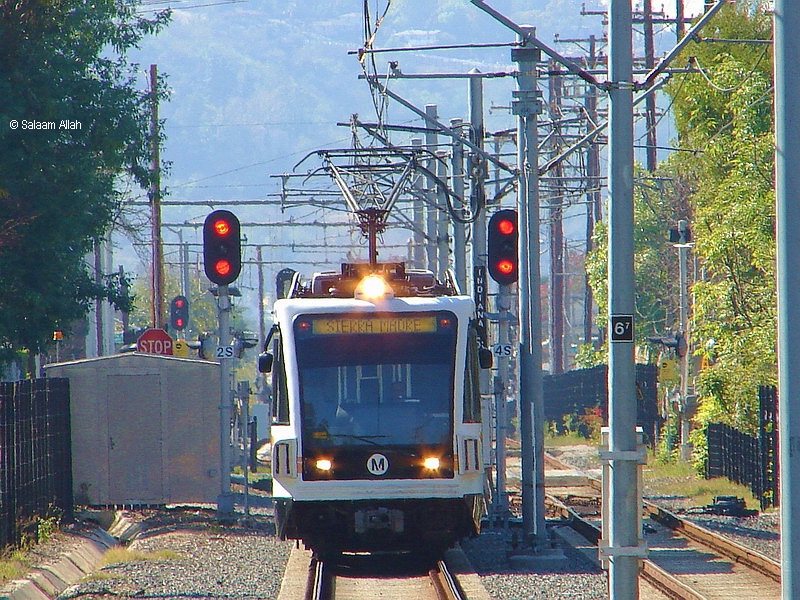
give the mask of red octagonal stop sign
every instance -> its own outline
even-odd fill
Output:
[[[139,352],[162,355],[173,355],[173,340],[169,334],[163,329],[148,329],[137,339],[137,351]]]

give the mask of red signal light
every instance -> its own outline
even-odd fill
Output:
[[[507,259],[504,259],[499,261],[496,265],[497,270],[501,273],[505,275],[509,275],[513,273],[515,269],[515,265],[512,261]]]
[[[204,267],[207,277],[214,283],[221,285],[228,285],[237,279],[241,270],[242,262],[241,254],[240,223],[238,217],[228,210],[217,210],[208,215],[205,220],[203,232],[204,256]]]
[[[516,227],[515,223],[509,219],[502,219],[497,223],[497,228],[500,233],[504,235],[510,235],[515,232]]]
[[[490,276],[493,280],[502,285],[510,285],[517,281],[519,276],[518,269],[518,218],[517,211],[512,209],[503,209],[494,213],[490,219],[488,226],[487,238],[488,270]]]
[[[226,277],[230,273],[231,269],[231,265],[229,261],[223,259],[216,262],[214,268],[215,272],[222,277]]]
[[[223,219],[219,219],[214,222],[213,227],[214,232],[218,235],[222,237],[228,236],[231,231],[231,224],[227,220]]]
[[[174,297],[170,304],[170,321],[173,329],[177,331],[181,331],[186,329],[188,324],[189,310],[188,300],[185,296],[179,295]]]

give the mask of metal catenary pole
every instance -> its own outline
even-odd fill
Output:
[[[610,464],[608,547],[603,550],[609,565],[609,593],[612,600],[631,600],[639,597],[638,577],[640,555],[638,521],[631,517],[640,511],[640,503],[637,497],[637,457],[634,343],[633,176],[633,98],[632,65],[632,20],[630,0],[611,0],[609,11],[610,46],[609,61],[609,235],[608,277],[610,330],[608,395],[609,401],[609,432],[608,453],[600,455]]]
[[[522,479],[522,508],[523,530],[526,540],[537,549],[543,547],[547,540],[544,511],[543,424],[541,350],[541,304],[540,297],[538,151],[538,114],[542,111],[537,84],[536,66],[541,54],[536,47],[523,47],[512,50],[512,60],[519,63],[518,85],[511,111],[519,117],[518,144],[518,164],[523,166],[518,197],[519,231],[519,306],[520,420]],[[533,28],[525,28],[526,33],[533,33]]]
[[[794,0],[776,0],[774,7],[774,39],[776,162],[777,275],[778,313],[779,448],[782,590],[782,599],[789,600],[800,598],[800,471],[797,458],[800,453],[800,413],[796,400],[800,392],[800,287],[796,276],[800,269],[800,254],[796,251],[800,244],[800,180],[796,175],[795,169],[800,162],[800,145],[796,142],[800,134],[800,63],[797,59],[800,54],[800,38],[795,34],[800,28],[800,5]]]
[[[431,159],[427,163],[428,173],[425,178],[425,191],[428,199],[426,207],[426,230],[427,242],[426,246],[427,268],[435,273],[437,272],[437,255],[438,251],[437,234],[437,219],[436,182],[432,174],[437,172],[437,161],[434,157],[438,147],[438,136],[436,130],[430,129],[425,133],[425,145]],[[425,114],[432,119],[438,119],[438,112],[437,105],[431,104],[425,106]]]
[[[461,291],[467,290],[466,239],[466,225],[453,218],[452,222],[453,236],[453,256],[455,277]],[[451,162],[452,180],[451,187],[456,197],[463,198],[465,194],[464,146],[455,138],[452,143],[452,151]],[[451,122],[451,128],[457,131],[463,130],[463,120],[455,117]],[[464,211],[454,206],[453,210],[459,217],[464,218]]]
[[[220,492],[217,502],[218,517],[227,518],[233,514],[234,508],[234,499],[231,489],[231,431],[230,427],[232,410],[231,401],[231,359],[222,355],[220,359]],[[228,285],[218,285],[218,298],[219,348],[224,350],[231,344],[230,324],[230,316],[231,306]]]

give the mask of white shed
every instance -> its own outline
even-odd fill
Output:
[[[218,363],[199,360],[135,353],[124,354],[46,365],[47,377],[69,378],[71,411],[73,482],[76,503],[91,505],[137,505],[200,502],[215,502],[220,490],[220,371]]]

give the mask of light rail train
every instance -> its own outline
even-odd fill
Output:
[[[403,263],[383,264],[343,264],[341,272],[318,273],[306,285],[295,275],[286,298],[274,302],[274,324],[258,362],[261,372],[271,372],[273,396],[272,471],[278,533],[284,539],[298,539],[318,553],[357,551],[443,551],[461,538],[477,533],[485,507],[486,476],[482,447],[479,366],[489,367],[491,354],[480,346],[473,299],[458,294],[452,282],[441,283],[428,271],[405,269]]]

